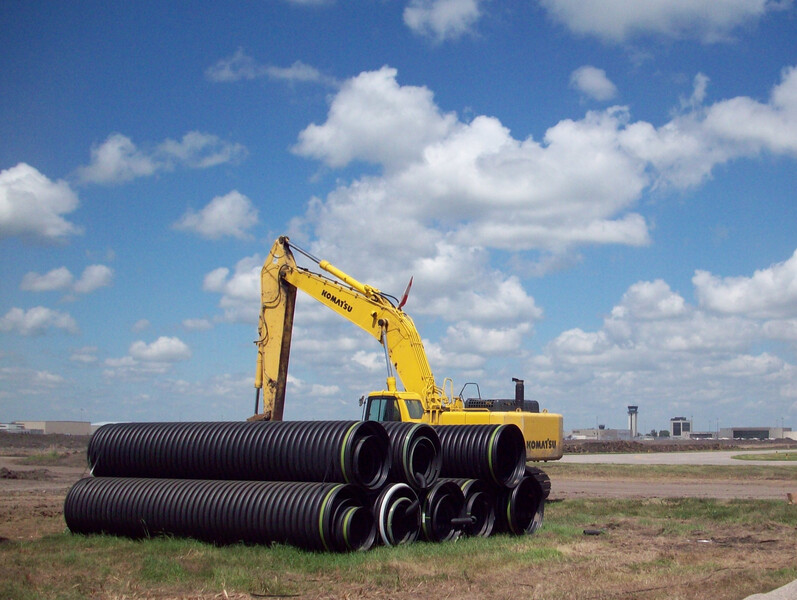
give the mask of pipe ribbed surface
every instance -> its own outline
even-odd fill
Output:
[[[97,430],[90,440],[87,460],[94,476],[231,480],[294,481],[317,481],[351,483],[370,489],[378,489],[385,483],[389,470],[389,439],[381,424],[370,421],[317,421],[305,422],[262,421],[254,422],[124,423],[105,425]]]
[[[495,510],[496,516],[496,531],[511,533],[518,535],[527,534],[533,534],[543,523],[545,499],[542,488],[538,480],[532,476],[525,476],[516,487],[510,489],[504,488],[497,490],[496,506]]]
[[[228,481],[123,478],[90,478],[79,480],[70,490],[65,500],[64,515],[67,525],[72,532],[81,534],[104,533],[139,538],[162,534],[193,538],[220,544],[243,542],[256,544],[285,543],[309,550],[344,551],[369,549],[375,537],[371,511],[364,506],[360,491],[355,486],[337,483]]]
[[[466,520],[463,516],[464,496],[460,487],[453,481],[438,480],[426,493],[422,502],[421,525],[422,534],[427,541],[440,542],[455,539],[459,536]]]
[[[525,474],[525,440],[519,427],[513,424],[505,425],[447,425],[434,427],[439,436],[442,449],[442,461],[441,476],[449,478],[462,478],[483,479],[501,486],[515,487]]]
[[[435,430],[429,425],[421,423],[393,422],[382,422],[390,440],[391,456],[390,481],[407,483],[416,490],[424,490],[429,488],[438,478],[442,464],[441,445],[439,438]]]
[[[462,530],[463,535],[472,536],[488,537],[492,534],[495,524],[495,506],[496,502],[494,491],[488,483],[479,479],[450,479],[461,488],[464,498],[463,516],[468,517],[471,523],[464,526]]]
[[[416,541],[420,533],[421,521],[421,509],[417,494],[407,483],[393,483],[387,485],[372,502],[372,511],[375,521],[376,529],[382,542],[389,547]]]

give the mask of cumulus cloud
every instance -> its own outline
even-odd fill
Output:
[[[52,394],[53,390],[64,385],[66,382],[65,378],[60,375],[47,371],[14,366],[0,368],[0,381],[4,381],[12,384],[15,394],[22,396],[34,396],[44,394]]]
[[[604,70],[588,65],[577,68],[571,75],[570,80],[570,85],[582,93],[598,101],[605,101],[610,100],[616,97],[618,93],[616,86],[609,79]]]
[[[91,265],[84,270],[79,280],[75,282],[74,289],[75,293],[85,294],[90,293],[101,287],[105,287],[111,284],[113,277],[113,270],[107,266],[98,264],[96,265]]]
[[[766,318],[773,319],[797,317],[797,250],[788,260],[757,271],[750,277],[739,276],[722,278],[705,271],[697,270],[692,280],[701,306],[707,310],[730,315],[741,314],[757,318]]]
[[[260,294],[260,277],[263,261],[259,254],[239,260],[233,271],[225,267],[217,268],[206,275],[203,284],[203,290],[221,294],[220,306],[224,312],[224,320],[231,322],[236,322],[256,324],[259,310]]]
[[[185,133],[181,140],[167,139],[151,150],[145,151],[138,148],[130,138],[119,133],[112,134],[101,144],[91,148],[91,160],[88,166],[78,167],[77,174],[82,182],[105,184],[121,183],[140,177],[150,176],[161,171],[174,169],[177,165],[189,168],[207,168],[242,159],[246,154],[246,148],[240,144],[225,141],[214,135],[195,131]]]
[[[433,101],[433,94],[426,88],[411,86],[400,86],[396,80],[397,70],[384,66],[380,71],[366,72],[345,82],[332,101],[326,123],[322,125],[311,124],[301,132],[294,150],[299,155],[316,158],[333,167],[343,167],[354,159],[381,164],[390,169],[405,165],[409,161],[417,158],[419,150],[447,135],[456,122],[454,114],[443,115]],[[384,144],[385,139],[391,139],[391,144]]]
[[[86,267],[77,282],[67,267],[56,268],[42,275],[35,272],[30,272],[25,274],[20,285],[20,290],[36,292],[59,291],[69,291],[81,294],[88,294],[100,288],[111,285],[113,277],[113,270],[107,266],[98,264]]]
[[[705,43],[714,43],[731,39],[736,29],[748,24],[754,24],[768,12],[780,9],[785,5],[777,0],[735,0],[731,2],[718,2],[714,0],[648,0],[641,2],[634,0],[538,0],[551,16],[577,34],[593,35],[609,42],[623,42],[642,34],[655,34],[678,39],[686,38],[699,40]]]
[[[170,337],[162,336],[153,342],[148,344],[143,341],[137,341],[132,344],[129,349],[129,353],[131,357],[137,360],[152,362],[174,362],[186,360],[191,357],[191,352],[189,347],[181,340],[175,337]]]
[[[229,236],[241,239],[252,239],[247,231],[258,222],[258,212],[249,198],[235,190],[223,196],[217,196],[211,202],[198,212],[189,209],[174,225],[175,229],[195,232],[202,237],[215,240],[225,236]]]
[[[766,340],[797,341],[792,269],[797,259],[793,258],[757,272],[751,277],[718,278],[705,272],[697,272],[693,281],[699,305],[691,305],[662,280],[641,281],[631,285],[598,330],[592,331],[576,328],[563,332],[547,345],[543,353],[531,358],[527,390],[555,397],[560,389],[568,389],[570,403],[588,402],[591,411],[637,403],[638,398],[659,398],[661,405],[677,412],[682,405],[700,413],[703,401],[723,402],[736,413],[722,418],[741,418],[760,397],[772,402],[789,399],[797,367],[769,352],[757,350]],[[658,407],[649,403],[645,408],[659,419],[672,416],[660,413]],[[768,320],[774,314],[785,318]]]
[[[40,241],[62,241],[68,236],[81,233],[82,229],[63,217],[78,208],[78,198],[67,182],[60,180],[53,182],[33,167],[25,163],[20,163],[14,167],[0,171],[0,239],[13,236],[21,236]]]
[[[227,58],[221,59],[206,69],[205,76],[209,81],[217,83],[237,82],[243,80],[252,80],[267,77],[273,79],[299,83],[314,83],[334,87],[338,85],[337,80],[333,77],[325,75],[315,68],[300,61],[296,61],[288,67],[279,67],[271,65],[260,64],[239,47],[233,55]]]
[[[24,336],[42,335],[56,329],[75,334],[78,333],[78,327],[74,318],[67,313],[53,310],[42,306],[38,306],[26,310],[15,307],[10,309],[0,320],[0,332],[14,332]]]
[[[167,373],[174,367],[175,363],[189,360],[192,355],[190,347],[177,337],[161,336],[151,343],[147,343],[142,340],[135,341],[131,344],[127,355],[122,357],[104,359],[104,373],[106,377],[125,380],[133,380],[148,376]]]
[[[24,291],[43,292],[70,289],[74,281],[74,277],[70,271],[65,267],[61,267],[52,270],[42,275],[35,272],[29,272],[24,275],[19,288]]]
[[[440,42],[451,39],[455,39],[470,31],[481,16],[480,4],[481,0],[411,0],[405,9],[403,15],[404,23],[415,33],[428,36]]]

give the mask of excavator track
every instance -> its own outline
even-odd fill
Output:
[[[547,500],[551,487],[551,482],[549,476],[541,469],[527,465],[525,469],[526,473],[526,476],[531,476],[535,478],[539,484],[543,494],[543,498]]]

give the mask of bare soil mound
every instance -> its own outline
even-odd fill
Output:
[[[20,479],[25,480],[39,480],[52,479],[53,475],[46,469],[20,470],[10,470],[4,467],[0,469],[0,479],[11,479],[16,480]]]

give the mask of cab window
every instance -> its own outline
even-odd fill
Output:
[[[401,421],[401,416],[394,397],[371,397],[369,400],[365,420],[382,421]]]
[[[410,419],[421,419],[423,416],[423,406],[419,400],[413,400],[409,399],[404,401],[407,408],[408,414]]]

